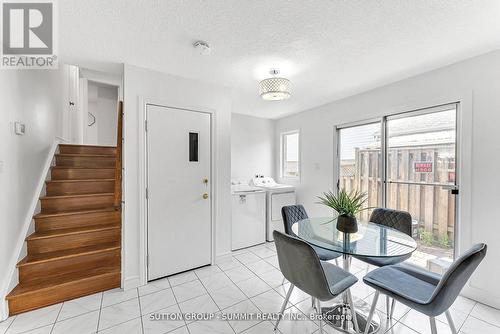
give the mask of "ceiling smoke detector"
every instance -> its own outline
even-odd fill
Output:
[[[286,78],[278,77],[276,76],[280,73],[279,69],[271,69],[270,74],[274,76],[260,81],[259,86],[259,91],[260,95],[264,100],[275,101],[284,100],[290,98],[291,94],[290,90],[290,86],[291,82]]]
[[[193,47],[197,50],[200,55],[209,55],[211,54],[211,50],[210,46],[207,42],[201,41],[196,41],[193,45]]]

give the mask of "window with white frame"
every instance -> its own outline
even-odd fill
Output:
[[[299,136],[299,131],[295,130],[281,134],[281,176],[284,178],[298,178],[300,171],[300,159]]]

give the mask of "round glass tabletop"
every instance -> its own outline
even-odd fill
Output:
[[[315,246],[345,254],[366,257],[390,257],[407,255],[413,252],[417,247],[417,243],[413,238],[406,234],[391,228],[381,225],[369,222],[358,222],[358,232],[349,234],[338,231],[336,227],[337,221],[334,217],[325,217],[321,218],[310,218],[299,221],[292,226],[292,231],[300,238]]]

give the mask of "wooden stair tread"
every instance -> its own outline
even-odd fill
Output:
[[[27,295],[40,292],[42,290],[55,287],[63,287],[64,285],[78,281],[83,281],[89,278],[94,278],[97,276],[105,276],[111,274],[120,274],[120,267],[112,267],[110,268],[96,268],[92,270],[88,270],[83,272],[74,272],[62,275],[50,277],[38,281],[22,283],[18,284],[6,297],[7,300],[24,295]]]
[[[53,230],[35,232],[26,238],[26,241],[31,240],[36,240],[62,236],[69,235],[79,234],[91,232],[102,231],[113,229],[119,229],[121,225],[115,224],[104,224],[100,225],[91,225],[82,227],[74,228],[69,228]]]
[[[86,255],[118,249],[121,247],[119,243],[110,243],[106,244],[99,244],[101,245],[83,247],[52,252],[33,254],[29,254],[17,264],[18,267],[33,264],[37,264],[56,260]]]
[[[116,148],[116,146],[97,145],[91,145],[73,144],[59,144],[59,146],[68,147],[82,147],[87,148],[85,147],[94,148]]]
[[[116,208],[112,207],[111,207],[100,209],[80,210],[64,211],[60,212],[50,213],[39,213],[34,216],[35,220],[37,218],[45,218],[56,217],[67,216],[76,215],[87,214],[103,212],[109,212],[116,211]]]
[[[115,169],[115,167],[90,167],[72,166],[56,166],[58,165],[50,167],[53,169],[89,169],[93,170],[98,169],[98,170],[105,169]]]
[[[104,178],[102,179],[67,179],[49,180],[45,182],[48,183],[63,183],[70,182],[74,183],[85,182],[103,182],[107,181],[107,182],[111,181],[115,181],[115,179]]]
[[[114,193],[93,193],[89,194],[83,194],[63,195],[57,195],[43,196],[39,198],[41,199],[55,199],[74,198],[84,198],[88,197],[105,196],[114,196]]]
[[[98,154],[74,153],[58,153],[54,155],[60,157],[94,157],[98,158],[100,157],[111,158],[115,158],[115,154]]]

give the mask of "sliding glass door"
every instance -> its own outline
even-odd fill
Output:
[[[350,191],[357,190],[367,193],[368,196],[367,207],[378,207],[383,206],[382,195],[381,160],[381,129],[380,122],[377,123],[370,123],[342,128],[338,129],[339,151],[339,162],[340,160],[339,173],[338,188]],[[368,209],[358,214],[358,219],[367,221],[371,213]]]
[[[456,132],[457,104],[443,106],[385,117],[378,121],[338,128],[339,177],[338,188],[357,189],[367,192],[369,200],[368,206],[380,206],[409,212],[413,219],[413,237],[419,242],[419,247],[410,261],[429,270],[441,273],[448,267],[454,257],[454,247],[457,204],[456,197],[458,193],[456,162],[457,137]],[[359,218],[368,220],[369,216],[365,214]]]

